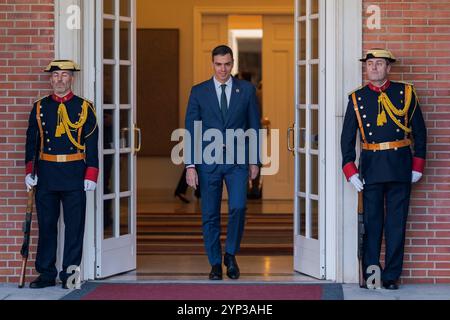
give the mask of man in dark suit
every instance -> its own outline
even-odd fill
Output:
[[[67,269],[72,266],[79,266],[81,262],[85,222],[86,200],[86,191],[95,191],[98,174],[98,133],[96,116],[93,104],[89,101],[73,94],[71,89],[74,78],[74,73],[80,70],[77,64],[68,60],[55,60],[44,71],[51,73],[50,82],[53,88],[53,94],[39,99],[34,104],[29,119],[26,141],[26,175],[25,182],[28,190],[36,186],[36,205],[39,229],[39,236],[35,268],[40,276],[30,284],[30,288],[43,288],[55,285],[55,280],[57,276],[56,261],[57,239],[57,225],[60,214],[61,202],[64,210],[65,236],[63,263],[63,268],[59,275],[63,288],[67,288],[67,280],[69,276]],[[38,158],[37,174],[34,178],[31,174],[32,160],[36,154]],[[36,147],[36,140],[40,142]]]
[[[196,189],[200,183],[202,199],[201,204],[202,210],[203,232],[205,247],[212,268],[208,278],[212,280],[222,280],[222,250],[220,238],[220,212],[222,196],[223,182],[225,181],[229,197],[229,211],[225,255],[223,261],[227,269],[227,276],[232,279],[239,279],[240,273],[235,256],[239,250],[244,228],[246,208],[248,179],[255,179],[259,172],[259,158],[258,154],[260,119],[255,87],[249,82],[232,78],[231,73],[234,62],[232,50],[226,46],[219,46],[212,51],[212,58],[214,74],[213,78],[193,87],[190,96],[186,117],[186,128],[190,134],[192,139],[201,139],[206,131],[212,129],[221,134],[223,144],[214,153],[214,157],[220,161],[195,161],[195,151],[200,149],[206,153],[208,145],[204,142],[198,140],[191,143],[189,155],[185,161],[187,168],[186,178],[189,185]],[[250,128],[256,135],[256,141],[250,141],[227,136],[227,131],[233,130],[239,137],[239,130],[247,132]],[[201,138],[195,133],[196,124],[201,123],[202,131]],[[242,157],[241,150],[245,153],[243,162]],[[197,147],[200,142],[201,146]]]
[[[380,49],[369,50],[361,61],[365,62],[369,84],[359,88],[350,94],[341,137],[341,146],[343,161],[343,170],[348,181],[352,183],[357,191],[363,193],[365,235],[364,240],[363,268],[365,281],[369,276],[366,272],[369,266],[381,266],[379,261],[383,230],[385,230],[385,242],[386,246],[385,265],[382,274],[383,287],[392,290],[398,289],[398,281],[402,271],[406,225],[411,189],[411,184],[419,181],[424,171],[426,152],[426,128],[414,86],[408,83],[389,81],[388,76],[392,65],[396,60],[391,51]],[[355,147],[358,128],[360,133],[362,151],[359,161],[359,171],[354,162],[356,158]],[[414,143],[414,157],[410,147]]]

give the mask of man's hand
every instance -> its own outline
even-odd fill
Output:
[[[98,185],[94,182],[89,180],[84,180],[84,187],[85,187],[84,191],[88,192],[89,191],[95,191],[97,186]]]
[[[359,178],[357,173],[350,178],[350,181],[357,191],[357,192],[361,192],[364,188],[363,183]]]
[[[416,171],[412,171],[412,183],[417,183],[422,177],[422,173]]]
[[[28,174],[25,179],[25,183],[27,188],[27,192],[28,192],[34,187],[37,185],[38,179],[38,178],[36,174],[34,179],[33,179],[31,174]]]
[[[195,168],[188,168],[186,174],[186,181],[188,185],[196,190],[199,184],[198,180],[198,176],[197,172]]]
[[[259,173],[259,166],[255,165],[250,165],[249,170],[249,175],[251,180],[252,180],[256,179]]]

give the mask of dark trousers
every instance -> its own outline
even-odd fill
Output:
[[[62,202],[64,213],[65,232],[63,262],[63,268],[60,274],[60,280],[65,281],[70,275],[67,274],[67,268],[71,266],[80,266],[82,255],[86,205],[86,195],[85,191],[64,191],[64,192],[41,190],[39,187],[36,192],[36,205],[39,229],[39,236],[36,261],[36,270],[44,279],[53,280],[57,277],[56,258],[58,231],[58,221],[60,214],[60,205]]]
[[[407,220],[411,189],[411,183],[390,182],[390,183],[371,184],[364,186],[364,222],[365,228],[363,266],[364,270],[373,265],[381,267],[379,260],[382,242],[383,228],[385,236],[385,266],[382,270],[382,281],[399,280],[402,271],[403,263],[406,224]],[[371,275],[366,274],[366,278]]]
[[[222,262],[222,248],[220,239],[221,231],[221,206],[223,186],[223,181],[225,181],[229,197],[228,202],[229,208],[227,232],[226,245],[226,253],[233,255],[239,252],[241,240],[243,235],[245,220],[247,197],[247,184],[249,172],[247,166],[218,165],[213,172],[199,172],[199,176],[202,196],[201,204],[202,212],[203,234],[206,252],[211,265],[220,265]]]

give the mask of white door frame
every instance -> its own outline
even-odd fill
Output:
[[[326,1],[326,69],[326,129],[326,178],[326,228],[327,232],[326,241],[326,253],[327,279],[345,283],[358,283],[357,254],[357,194],[350,185],[346,182],[342,172],[342,158],[340,148],[340,139],[343,123],[343,119],[348,101],[348,93],[361,84],[362,80],[362,67],[359,61],[362,50],[362,0],[338,0],[334,1]]]
[[[55,34],[54,38],[55,50],[55,59],[71,59],[83,66],[82,71],[77,74],[76,81],[74,85],[74,92],[78,95],[82,96],[92,101],[95,99],[94,82],[95,84],[95,62],[94,49],[95,41],[94,37],[95,23],[94,15],[95,11],[94,1],[72,0],[59,0],[54,3],[55,21]],[[87,193],[86,219],[83,252],[83,258],[81,266],[81,276],[82,280],[94,279],[95,275],[95,193]],[[58,263],[60,266],[62,260],[64,237],[63,229],[64,225],[63,220],[60,218],[60,230],[58,238]],[[79,13],[80,29],[70,29],[67,25],[68,20],[72,18],[76,18]],[[74,10],[68,10],[72,5]],[[80,10],[76,11],[78,7]]]

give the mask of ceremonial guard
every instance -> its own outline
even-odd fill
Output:
[[[53,90],[53,94],[42,98],[34,103],[30,116],[26,144],[26,185],[29,190],[36,186],[36,206],[39,229],[39,237],[36,260],[36,269],[40,276],[30,284],[30,288],[40,288],[55,286],[55,280],[57,276],[56,260],[58,224],[61,202],[64,212],[65,234],[64,244],[63,265],[59,277],[62,282],[62,287],[67,289],[67,280],[70,275],[66,273],[69,266],[79,266],[81,262],[85,221],[86,199],[86,191],[95,191],[98,174],[98,133],[96,115],[93,104],[89,101],[73,94],[71,89],[74,79],[74,72],[80,71],[78,65],[68,60],[57,60],[50,63],[45,71],[51,73],[50,80]],[[34,179],[31,174],[32,162],[36,154],[38,158],[37,173]]]
[[[380,49],[368,50],[365,57],[359,61],[365,62],[369,83],[350,94],[341,137],[341,148],[343,160],[343,170],[346,177],[354,186],[358,192],[363,192],[364,224],[363,268],[365,281],[368,277],[367,268],[374,265],[382,270],[382,281],[384,288],[393,290],[398,289],[398,280],[402,272],[406,226],[412,184],[420,180],[424,171],[426,154],[426,129],[417,94],[413,85],[409,83],[389,81],[388,76],[392,65],[396,60],[391,51]],[[359,168],[355,164],[356,156],[355,147],[358,128],[361,141],[361,154],[359,158]],[[381,269],[380,257],[383,229],[385,233],[385,266]]]

